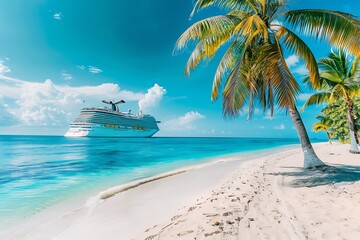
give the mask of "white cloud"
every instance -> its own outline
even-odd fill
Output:
[[[304,93],[300,94],[297,98],[297,100],[301,101],[305,101],[313,94],[307,93]]]
[[[5,104],[3,100],[3,96],[1,94],[0,97],[0,120],[1,126],[5,126],[12,125],[16,124],[17,122],[15,115],[11,110],[11,109],[8,104]]]
[[[263,119],[268,120],[273,120],[273,116],[272,116],[269,114],[268,114],[264,116]]]
[[[292,73],[295,73],[301,75],[307,75],[309,73],[305,65],[301,65],[301,66],[296,67],[292,69],[291,70]]]
[[[97,74],[103,72],[100,68],[93,66],[90,65],[88,68],[89,72],[95,74]]]
[[[35,126],[54,125],[65,126],[75,118],[81,108],[86,107],[97,107],[102,106],[101,100],[105,98],[110,99],[118,99],[120,95],[125,101],[138,101],[145,98],[146,94],[139,92],[134,92],[120,89],[119,84],[106,83],[95,86],[84,86],[74,87],[66,85],[56,85],[49,79],[43,82],[29,82],[4,76],[0,76],[0,93],[7,101],[13,110],[13,116],[17,118],[22,124]],[[1,119],[1,124],[5,124],[6,119]],[[5,104],[0,112],[4,112]],[[12,116],[7,114],[6,116]]]
[[[87,68],[83,65],[79,65],[76,67],[82,70],[85,70]]]
[[[11,72],[10,68],[2,63],[4,63],[4,61],[0,59],[0,75],[5,75],[3,74]]]
[[[303,63],[300,65],[299,66],[300,60],[300,59],[297,55],[293,54],[295,55],[291,55],[287,58],[285,60],[288,66],[293,74],[304,75],[308,74],[308,71],[306,67]]]
[[[138,105],[140,110],[146,112],[151,112],[152,109],[157,106],[160,101],[161,101],[164,94],[166,94],[166,89],[165,89],[157,84],[153,84],[155,85],[149,89],[143,98],[139,100]]]
[[[77,65],[76,67],[80,69],[80,70],[84,70],[87,69],[90,73],[97,74],[101,73],[104,71],[98,67],[90,65],[87,67],[84,65]]]
[[[193,123],[199,120],[205,118],[205,116],[196,111],[191,111],[184,114],[184,115],[177,118],[166,121],[163,125],[163,130],[168,131],[184,131],[196,129],[198,127]]]
[[[285,59],[286,62],[289,68],[296,66],[298,64],[300,60],[298,56],[296,55],[290,55],[289,57]]]
[[[179,124],[184,126],[185,125],[191,124],[193,122],[200,119],[204,118],[206,116],[204,116],[198,112],[190,111],[192,112],[187,112],[185,115],[178,118],[179,122]]]
[[[69,80],[73,79],[73,76],[71,74],[64,72],[62,72],[62,76],[64,80]]]
[[[270,111],[266,111],[265,115],[263,117],[264,120],[272,120],[277,118],[273,115],[271,115],[271,111],[269,110]]]
[[[53,18],[57,20],[61,20],[62,16],[62,13],[55,13],[53,16]]]
[[[280,124],[282,125],[276,126],[273,128],[276,130],[285,130],[285,128],[286,128],[284,124]]]
[[[272,24],[277,25],[283,25],[283,23],[277,20],[275,20],[271,22],[271,25],[274,25]],[[280,27],[281,26],[271,26],[271,29],[278,30]]]

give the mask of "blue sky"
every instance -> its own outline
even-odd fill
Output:
[[[69,124],[76,116],[82,107],[101,106],[101,99],[116,100],[123,99],[127,101],[122,110],[132,109],[136,113],[141,108],[144,112],[153,114],[157,119],[163,121],[160,125],[161,130],[156,136],[207,136],[242,137],[296,137],[296,133],[290,120],[284,111],[277,111],[272,119],[260,110],[256,112],[253,118],[248,122],[245,115],[235,119],[223,119],[220,101],[211,103],[210,96],[213,77],[220,55],[208,64],[203,64],[188,78],[183,76],[183,70],[191,49],[180,55],[173,55],[174,44],[181,33],[197,20],[219,13],[218,9],[210,8],[196,14],[192,20],[188,20],[192,9],[192,0],[123,0],[119,1],[81,0],[14,0],[1,2],[0,14],[0,134],[42,134],[61,135],[65,133]],[[289,0],[289,8],[319,8],[346,11],[360,16],[360,4],[352,0],[301,1]],[[311,131],[311,127],[320,108],[308,108],[302,116],[311,137],[325,138],[324,134],[316,134]],[[305,73],[303,64],[294,56],[288,55],[288,59],[295,76],[300,80]],[[331,48],[323,43],[315,43],[306,39],[317,58],[325,57]],[[299,97],[298,105],[301,106],[309,91],[304,88],[304,94]]]

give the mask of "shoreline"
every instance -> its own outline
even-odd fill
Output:
[[[182,167],[176,168],[176,169],[153,175],[153,176],[142,178],[122,184],[111,187],[103,191],[99,192],[96,196],[99,200],[105,200],[114,196],[118,194],[143,185],[149,183],[160,180],[180,174],[199,169],[205,167],[213,165],[218,163],[232,161],[239,161],[238,157],[245,161],[249,161],[259,157],[261,157],[273,151],[277,152],[282,151],[286,151],[296,147],[300,144],[289,144],[291,145],[286,145],[263,150],[255,150],[244,152],[226,154],[212,157],[201,158],[201,163],[186,165]],[[249,159],[245,159],[245,157],[249,157]],[[270,154],[276,154],[275,152]]]
[[[87,184],[88,188],[81,187],[81,186],[66,192],[65,198],[61,201],[56,202],[43,208],[39,208],[32,210],[25,212],[18,212],[18,214],[9,215],[10,219],[3,217],[0,221],[3,224],[0,227],[0,236],[5,232],[24,224],[25,224],[45,212],[50,212],[59,213],[58,209],[62,209],[64,211],[71,211],[71,209],[80,209],[87,206],[85,203],[92,204],[90,199],[94,200],[96,196],[103,192],[109,192],[111,188],[120,188],[131,185],[136,185],[140,182],[150,180],[157,177],[178,172],[184,170],[188,171],[192,169],[204,166],[218,161],[218,159],[227,159],[235,157],[239,155],[244,156],[256,154],[268,151],[271,151],[295,145],[291,143],[291,144],[258,150],[242,151],[236,153],[232,152],[217,154],[210,156],[206,154],[203,156],[198,156],[190,159],[188,155],[184,157],[185,160],[171,162],[164,162],[164,164],[145,167],[139,175],[135,171],[135,175],[125,177],[121,175],[113,175],[95,182],[91,185]]]
[[[62,213],[62,217],[59,209],[55,206],[53,210],[48,211],[46,210],[42,213],[27,220],[19,226],[14,227],[1,233],[0,236],[8,236],[12,239],[22,235],[22,239],[26,239],[25,236],[29,235],[29,232],[33,225],[37,225],[50,219],[55,222],[60,220],[52,220],[55,219],[59,219],[63,218],[63,216],[76,215],[80,212],[86,212],[85,216],[103,203],[104,199],[108,200],[115,195],[115,197],[126,190],[130,191],[136,188],[147,185],[150,183],[165,181],[170,177],[174,177],[176,175],[182,175],[187,173],[191,175],[200,169],[208,168],[217,164],[226,163],[234,163],[234,165],[241,164],[242,162],[251,160],[275,151],[278,152],[298,147],[297,143],[289,145],[262,150],[258,150],[246,152],[235,153],[209,158],[207,158],[206,162],[201,162],[203,163],[183,167],[147,178],[141,179],[117,186],[113,187],[101,192],[95,196],[88,198],[88,199],[85,205],[79,206],[75,209],[71,210],[69,208],[65,208],[66,214]],[[222,172],[223,177],[228,174],[228,173],[231,168]],[[73,225],[71,224],[64,224],[63,230]],[[59,229],[58,228],[53,231],[58,232],[54,235],[60,234]],[[46,228],[48,228],[48,224],[46,224]],[[44,232],[48,232],[48,229]],[[32,236],[31,232],[29,236]]]

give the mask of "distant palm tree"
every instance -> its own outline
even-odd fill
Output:
[[[320,121],[324,121],[328,125],[330,126],[330,132],[331,138],[336,138],[342,143],[350,143],[350,131],[347,119],[347,112],[346,102],[342,99],[341,99],[329,104],[321,110],[321,114],[317,117]],[[360,130],[360,100],[354,100],[354,112],[356,113],[354,117],[355,119],[355,127]]]
[[[320,115],[316,117],[316,118],[321,121],[315,123],[313,126],[313,129],[315,132],[324,131],[327,135],[329,143],[332,144],[331,139],[331,135],[330,131],[331,127],[328,120],[327,116],[326,116],[323,114]]]
[[[315,90],[319,90],[323,91],[312,95],[304,104],[303,109],[308,106],[326,103],[331,103],[337,100],[343,99],[345,101],[347,109],[347,119],[350,131],[350,140],[351,144],[350,151],[352,153],[360,153],[357,144],[356,129],[354,119],[354,99],[360,96],[360,58],[351,59],[343,50],[339,50],[338,53],[331,52],[328,58],[324,58],[319,61],[320,73],[320,84],[314,87]],[[311,81],[308,76],[305,80],[305,82],[312,86]]]
[[[360,54],[360,23],[350,14],[326,10],[297,10],[283,11],[286,7],[286,0],[196,0],[192,15],[197,11],[212,5],[217,6],[230,12],[225,15],[210,17],[195,23],[184,32],[177,41],[176,50],[184,49],[192,39],[196,43],[195,47],[185,67],[185,74],[189,75],[192,70],[196,68],[201,61],[211,60],[222,45],[227,44],[228,48],[218,66],[213,83],[212,100],[216,100],[223,82],[225,81],[223,93],[223,111],[225,116],[237,116],[244,107],[248,106],[248,118],[253,114],[257,99],[264,109],[270,109],[272,116],[275,105],[287,110],[298,132],[304,154],[304,168],[320,166],[325,164],[316,156],[299,113],[294,103],[300,88],[285,61],[283,47],[301,57],[306,62],[306,66],[309,71],[312,83],[317,87],[319,76],[317,63],[313,54],[307,45],[295,32],[291,31],[288,27],[292,27],[302,34],[310,36],[318,40],[326,40],[331,44],[345,49],[354,54]],[[283,26],[282,22],[288,24]]]

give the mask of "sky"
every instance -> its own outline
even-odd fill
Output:
[[[188,78],[183,75],[184,67],[191,52],[191,48],[175,55],[173,51],[177,39],[186,29],[198,20],[222,13],[217,8],[211,7],[196,14],[193,18],[189,19],[193,4],[193,0],[87,0],[15,0],[9,1],[1,0],[0,15],[0,134],[10,134],[63,135],[67,130],[70,122],[75,119],[81,108],[88,107],[104,107],[100,100],[126,100],[125,104],[120,106],[123,111],[131,109],[133,113],[140,111],[154,115],[157,120],[161,121],[160,131],[156,136],[221,137],[271,137],[294,138],[298,136],[288,115],[282,110],[277,110],[273,118],[259,108],[248,122],[246,113],[234,119],[225,119],[222,114],[222,101],[211,102],[211,88],[215,71],[223,50],[210,62],[202,64]],[[349,0],[338,1],[290,0],[288,9],[321,8],[348,12],[360,17],[360,2]],[[311,129],[321,108],[314,107],[306,109],[301,115],[311,138],[325,138],[325,134],[315,134]],[[299,82],[307,72],[302,61],[294,55],[288,54],[286,58],[290,68]],[[317,59],[327,56],[332,48],[325,43],[317,43],[305,38]],[[303,93],[298,97],[297,106],[301,107],[311,92],[303,85]]]

